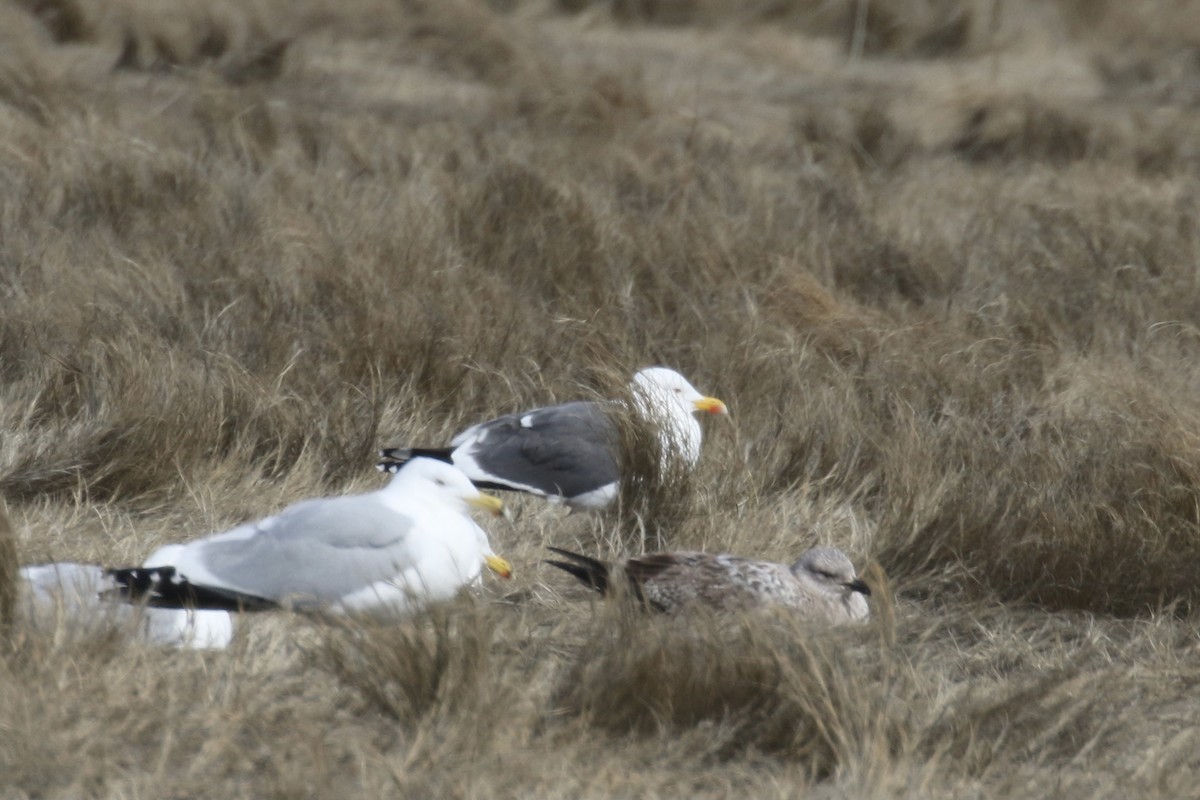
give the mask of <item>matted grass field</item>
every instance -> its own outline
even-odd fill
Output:
[[[243,621],[230,651],[198,654],[11,622],[0,655],[0,798],[540,797],[1171,798],[1200,795],[1200,10],[1198,2],[931,0],[505,2],[348,0],[9,0],[0,5],[0,479],[12,535],[0,537],[0,598],[10,598],[13,559],[136,564],[159,544],[201,536],[309,497],[378,487],[372,452],[384,444],[436,444],[485,415],[617,391],[638,366],[669,364],[730,405],[731,417],[708,420],[700,469],[665,482],[636,481],[616,511],[590,516],[515,497],[510,518],[483,522],[517,574],[428,617],[389,626],[268,614]],[[817,542],[844,548],[876,589],[868,626],[820,630],[780,616],[653,618],[595,600],[569,577],[541,564],[546,542],[608,559],[663,548],[711,549],[786,561]]]

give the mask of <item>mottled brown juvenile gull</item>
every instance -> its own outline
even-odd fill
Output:
[[[840,549],[819,546],[808,550],[791,566],[730,555],[695,552],[665,552],[627,559],[618,569],[603,561],[553,547],[547,548],[569,560],[546,562],[569,573],[602,594],[609,594],[615,580],[622,580],[636,598],[655,610],[673,612],[693,604],[724,610],[771,606],[788,608],[806,617],[834,624],[866,619],[869,613],[866,597],[871,591],[858,577],[850,560]]]
[[[32,627],[56,631],[66,629],[86,634],[125,629],[137,638],[152,643],[199,649],[224,649],[232,639],[232,624],[227,611],[140,607],[111,598],[119,586],[102,566],[70,562],[57,562],[23,567],[20,571],[21,583],[17,609],[21,619]]]
[[[618,463],[619,437],[610,402],[578,401],[504,416],[469,427],[453,438],[447,448],[388,448],[381,451],[380,470],[392,472],[412,458],[424,456],[455,464],[480,488],[524,492],[583,509],[602,509],[616,497],[620,477]],[[702,395],[678,372],[661,366],[640,370],[631,381],[635,409],[659,429],[665,456],[677,456],[689,468],[699,459],[702,429],[693,415],[697,412],[724,414],[728,411],[722,400]]]
[[[455,595],[461,587],[478,580],[484,565],[506,578],[512,568],[492,551],[484,531],[468,515],[470,505],[498,513],[503,506],[497,498],[481,494],[459,470],[448,464],[419,457],[400,469],[385,487],[372,493],[307,500],[290,506],[276,515],[192,542],[165,546],[151,556],[142,567],[111,571],[127,596],[144,599],[153,606],[256,610],[283,606],[299,610],[355,611],[385,616],[404,615]]]

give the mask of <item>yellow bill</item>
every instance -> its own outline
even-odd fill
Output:
[[[703,397],[694,401],[694,406],[696,410],[712,414],[721,414],[723,415],[728,413],[726,405],[723,401],[714,397]]]
[[[486,511],[494,515],[500,515],[503,511],[503,504],[500,499],[492,495],[481,493],[475,497],[467,500],[468,504],[472,506]]]
[[[486,566],[502,578],[507,579],[511,577],[512,571],[511,564],[506,560],[494,554],[489,554],[484,557]]]

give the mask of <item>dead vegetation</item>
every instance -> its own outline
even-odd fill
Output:
[[[60,559],[131,564],[163,542],[200,536],[308,496],[376,485],[371,456],[379,445],[439,442],[476,419],[543,403],[621,395],[638,366],[668,363],[729,404],[731,418],[708,421],[700,469],[656,481],[655,433],[622,420],[628,485],[615,512],[588,518],[517,498],[512,519],[490,525],[494,547],[517,565],[513,582],[400,626],[261,617],[246,623],[231,652],[194,655],[11,625],[0,655],[0,796],[757,796],[1038,796],[1188,796],[1198,767],[1194,726],[1200,560],[1200,315],[1194,10],[1174,3],[821,2],[201,2],[41,0],[0,5],[0,485],[21,563]],[[538,567],[545,541],[608,559],[658,547],[724,550],[786,561],[814,543],[835,544],[874,569],[874,621],[861,628],[821,632],[778,617],[646,619]],[[8,538],[0,535],[0,628],[13,605]]]

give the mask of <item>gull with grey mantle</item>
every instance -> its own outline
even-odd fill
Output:
[[[657,553],[628,559],[618,568],[603,561],[554,547],[548,547],[568,561],[550,560],[546,562],[573,575],[586,585],[606,595],[612,590],[614,580],[622,580],[636,598],[652,609],[672,613],[687,606],[700,605],[721,610],[744,609],[767,606],[788,608],[807,618],[833,624],[865,620],[869,614],[866,598],[870,593],[869,587],[858,577],[851,561],[841,550],[829,547],[816,547],[806,551],[792,566],[730,555],[695,552],[675,552]]]
[[[484,566],[508,578],[512,567],[492,551],[485,533],[467,514],[472,505],[498,514],[503,506],[497,498],[481,494],[457,468],[430,459],[415,459],[400,469],[383,489],[363,494],[305,500],[288,507],[278,514],[188,543],[169,545],[158,550],[140,567],[109,571],[127,598],[143,600],[154,607],[182,607],[249,611],[281,607],[392,616],[403,616],[455,595],[463,587],[478,580]]]
[[[448,448],[388,448],[381,451],[380,471],[394,471],[414,457],[427,457],[449,462],[460,468],[479,488],[523,492],[581,509],[601,509],[617,496],[620,477],[618,462],[619,437],[610,403],[579,401],[510,414],[471,426],[453,438]],[[727,414],[726,404],[719,399],[702,395],[679,372],[663,367],[650,367],[636,373],[631,383],[635,410],[658,428],[664,456],[680,458],[685,466],[693,467],[700,455],[702,432],[694,413]]]

